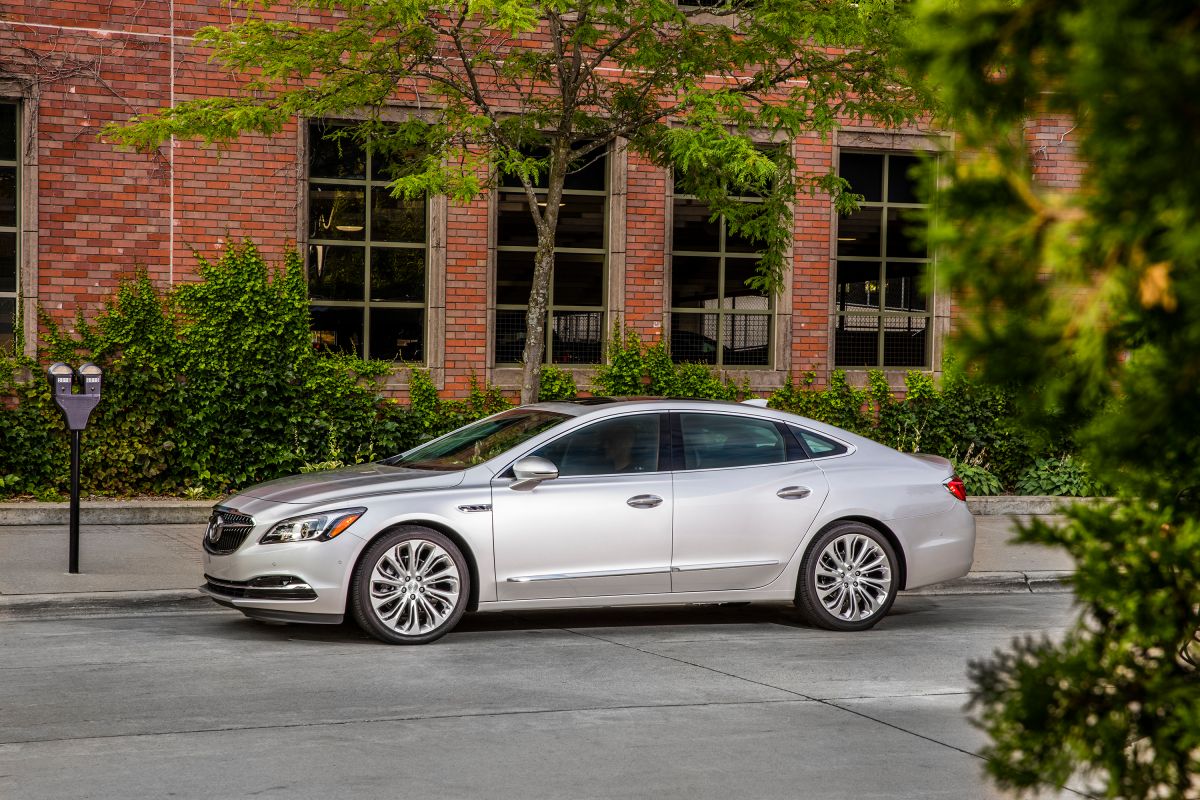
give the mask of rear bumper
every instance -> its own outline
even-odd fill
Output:
[[[955,501],[953,508],[945,513],[893,520],[888,523],[903,545],[907,563],[907,578],[904,589],[913,589],[962,577],[970,571],[973,561],[976,536],[975,521],[964,502]]]

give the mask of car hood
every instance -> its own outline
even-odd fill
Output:
[[[463,471],[437,471],[409,469],[372,463],[319,472],[296,475],[270,481],[247,488],[228,500],[226,504],[236,505],[236,498],[243,497],[272,502],[310,505],[321,504],[380,494],[454,487],[463,481]]]

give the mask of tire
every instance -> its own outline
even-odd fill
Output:
[[[807,552],[801,567],[797,590],[796,605],[807,620],[817,627],[837,631],[860,631],[870,629],[889,612],[898,590],[898,561],[893,547],[879,531],[862,523],[848,521],[835,524],[817,536]]]
[[[351,614],[359,626],[370,636],[390,644],[425,644],[442,637],[458,623],[466,609],[470,592],[470,575],[465,558],[459,548],[444,534],[419,526],[403,526],[383,535],[369,546],[355,568],[350,585]]]

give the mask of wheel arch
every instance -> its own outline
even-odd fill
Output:
[[[439,532],[451,540],[459,549],[467,563],[470,581],[470,588],[466,610],[472,612],[477,610],[479,601],[479,572],[475,554],[461,535],[451,527],[441,522],[427,519],[406,519],[406,520],[387,526],[370,537],[360,551],[351,570],[352,575],[371,546],[381,537],[394,531],[410,526],[423,527]],[[347,614],[351,601],[350,592],[347,592]]]
[[[835,525],[846,522],[855,522],[866,525],[878,531],[889,543],[896,554],[898,562],[897,567],[899,575],[898,586],[901,590],[906,589],[908,576],[907,559],[905,551],[898,537],[888,526],[879,520],[868,516],[860,515],[848,515],[832,520],[824,525],[811,539],[804,553],[804,558],[806,558],[820,536]]]

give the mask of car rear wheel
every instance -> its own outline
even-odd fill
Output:
[[[897,558],[891,545],[879,531],[867,525],[856,522],[843,522],[835,525],[819,535],[808,550],[801,568],[796,601],[798,608],[813,625],[830,630],[855,631],[870,629],[888,613],[897,593]]]
[[[458,547],[446,535],[420,526],[406,526],[383,535],[369,547],[354,571],[350,590],[352,615],[360,627],[371,636],[391,644],[422,644],[434,641],[449,632],[463,616],[469,597],[470,579],[465,559]]]

